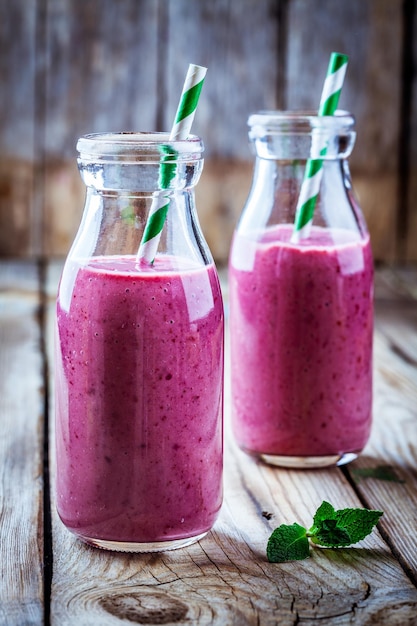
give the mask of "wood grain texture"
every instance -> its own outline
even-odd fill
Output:
[[[340,469],[313,471],[292,471],[275,469],[259,463],[238,450],[231,435],[229,419],[230,397],[228,374],[226,380],[225,499],[221,514],[212,532],[201,542],[185,549],[159,554],[135,555],[111,554],[84,545],[66,531],[53,511],[54,567],[51,606],[51,625],[65,626],[75,624],[109,626],[125,623],[220,625],[289,625],[304,624],[345,625],[355,623],[363,625],[412,626],[417,612],[417,591],[377,530],[354,548],[340,550],[313,549],[310,560],[280,564],[268,564],[265,554],[266,542],[273,529],[280,524],[297,522],[310,526],[312,513],[324,498],[339,508],[362,505],[350,483]],[[56,286],[60,267],[52,264],[49,275],[50,307],[48,329],[50,359]],[[380,450],[382,441],[388,446],[393,434],[386,435],[385,424],[377,420],[370,450]],[[391,506],[387,512],[386,532],[403,532]],[[377,508],[394,496],[376,492],[373,503]],[[401,409],[395,417],[402,425],[404,414]],[[408,546],[398,545],[398,550],[408,551]],[[386,389],[382,378],[379,394]],[[51,471],[54,476],[54,458],[52,454]],[[271,520],[265,517],[264,512],[271,514]],[[227,284],[224,290],[227,299]]]
[[[66,254],[74,237],[82,214],[84,190],[76,168],[76,143],[79,136],[87,133],[126,130],[155,130],[159,89],[157,81],[158,47],[158,3],[151,0],[121,0],[117,2],[98,3],[94,0],[57,0],[48,3],[45,42],[46,65],[44,78],[46,91],[45,108],[45,163],[44,250],[46,255]]]
[[[417,200],[416,202],[417,194],[417,164],[414,163],[410,172],[408,196],[408,225],[406,241],[406,257],[407,261],[415,263],[417,262]],[[417,143],[417,140],[414,140],[414,144]]]
[[[154,128],[158,92],[157,77],[158,43],[157,3],[150,0],[122,0],[116,4],[110,2],[98,3],[94,0],[56,0],[48,3],[46,27],[46,52],[48,63],[47,88],[47,121],[45,145],[48,158],[60,157],[74,159],[76,141],[81,134],[126,130],[146,130]]]
[[[357,119],[358,139],[351,161],[353,179],[370,229],[376,260],[417,260],[417,208],[416,126],[417,79],[415,75],[417,18],[416,3],[387,0],[352,0],[349,4],[327,0],[219,0],[208,2],[137,0],[104,1],[90,0],[0,0],[0,40],[3,52],[0,67],[3,88],[0,97],[0,255],[66,255],[81,219],[83,190],[75,164],[77,137],[84,133],[114,130],[170,129],[188,62],[198,62],[210,68],[193,128],[206,143],[206,171],[211,190],[205,188],[198,200],[203,230],[209,234],[216,261],[224,264],[233,228],[243,206],[249,183],[246,172],[252,163],[248,147],[246,121],[250,112],[264,108],[316,108],[330,50],[343,49],[351,58],[340,105],[353,111]],[[402,199],[399,179],[402,129],[409,125],[410,158],[403,181],[405,191]],[[402,72],[404,37],[413,38],[409,46],[408,75]],[[403,9],[407,5],[412,28],[404,28]],[[406,110],[401,96],[408,89],[410,105]],[[407,231],[400,235],[399,220],[407,219]]]
[[[0,526],[1,548],[0,571],[0,623],[5,626],[38,625],[43,622],[43,597],[42,574],[43,548],[43,508],[42,501],[43,479],[43,390],[42,359],[40,349],[40,330],[37,316],[39,304],[39,282],[36,266],[27,262],[3,262],[0,266],[0,485]]]
[[[417,310],[417,270],[410,269],[407,273],[381,272],[379,276],[384,296],[376,300],[375,364],[374,423],[372,438],[362,457],[346,468],[367,506],[383,510],[385,514],[380,523],[380,528],[392,547],[395,554],[411,578],[417,585],[417,550],[414,535],[417,528]],[[408,289],[404,293],[404,285],[409,285]]]
[[[191,2],[184,0],[167,3],[167,14],[166,87],[167,99],[164,111],[164,128],[169,129],[172,124],[186,69],[190,61],[205,65],[208,70],[192,131],[202,136],[205,144],[205,164],[201,180],[196,189],[196,203],[202,229],[214,257],[219,264],[227,264],[233,230],[245,203],[251,182],[253,165],[249,146],[247,120],[250,113],[262,109],[274,109],[277,105],[278,70],[283,61],[278,55],[278,19],[277,2],[273,0],[231,2],[227,0],[214,0],[210,2]]]
[[[0,58],[0,76],[2,87],[0,102],[0,130],[2,153],[2,159],[7,155],[23,159],[32,159],[34,155],[35,78],[36,74],[36,0],[20,0],[10,3],[5,0],[0,1],[0,44],[3,52]]]
[[[340,100],[340,108],[349,110],[355,115],[357,126],[357,142],[350,160],[354,186],[357,191],[370,231],[375,259],[393,260],[396,252],[396,220],[398,197],[398,140],[400,128],[401,103],[402,3],[388,0],[367,0],[363,2],[336,3],[329,0],[320,1],[320,11],[317,10],[317,4],[308,0],[294,0],[290,5],[288,68],[288,76],[294,78],[288,80],[288,108],[317,109],[323,78],[326,72],[329,55],[332,50],[343,52],[349,55],[349,64]]]
[[[409,153],[408,188],[408,196],[406,197],[407,207],[406,261],[410,261],[417,262],[417,73],[415,69],[417,66],[417,10],[415,9],[413,21],[411,52],[412,57],[409,61],[412,74],[412,83],[410,91],[410,96],[411,100],[410,104]]]
[[[41,217],[35,213],[36,195],[37,191],[34,180],[35,162],[37,157],[35,144],[36,52],[36,0],[18,0],[12,3],[2,0],[0,4],[0,77],[2,88],[0,92],[0,254],[12,256],[25,256],[40,252],[38,237],[38,227]]]
[[[278,44],[277,7],[275,0],[242,0],[235,2],[228,0],[213,0],[209,2],[190,2],[186,0],[178,0],[168,3],[167,88],[167,101],[165,109],[165,129],[171,127],[188,63],[195,62],[209,67],[193,128],[206,141],[206,158],[219,157],[240,159],[249,157],[246,122],[249,114],[256,110],[276,107],[276,88],[278,67],[282,61],[277,55]]]
[[[253,163],[248,161],[232,159],[208,159],[205,164],[201,178],[195,189],[195,193],[197,212],[205,238],[218,265],[226,267],[228,263],[230,247],[234,230],[246,202],[251,185],[253,173]]]

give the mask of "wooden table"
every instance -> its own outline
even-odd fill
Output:
[[[157,554],[129,555],[100,551],[78,542],[60,523],[55,512],[53,446],[47,443],[53,427],[53,385],[52,328],[55,292],[60,268],[58,262],[46,265],[28,261],[2,261],[0,267],[0,530],[1,534],[0,625],[20,626],[45,624],[78,626],[127,624],[246,625],[350,624],[403,626],[417,624],[417,268],[377,271],[376,288],[374,428],[370,442],[361,458],[344,468],[309,471],[289,471],[261,465],[236,448],[229,431],[229,387],[226,391],[225,501],[215,529],[201,542],[183,550]],[[310,525],[312,514],[324,498],[338,508],[361,506],[382,509],[385,513],[375,532],[353,549],[313,549],[310,560],[270,565],[264,553],[271,530],[283,522]]]

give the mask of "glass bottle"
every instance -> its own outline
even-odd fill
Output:
[[[173,142],[163,133],[112,133],[83,136],[77,141],[79,173],[87,187],[86,202],[80,227],[64,267],[57,300],[56,352],[56,425],[57,509],[64,524],[83,541],[101,548],[137,552],[157,551],[185,546],[203,537],[213,525],[222,503],[223,307],[217,272],[197,220],[193,188],[201,174],[203,145],[198,137]],[[160,189],[161,162],[168,163],[174,176],[163,193],[170,201],[155,259],[141,260],[137,256],[148,214]]]
[[[359,206],[352,191],[348,160],[355,140],[354,119],[348,112],[338,111],[333,117],[319,117],[313,113],[265,111],[249,116],[249,136],[256,153],[254,176],[247,202],[234,235],[229,264],[230,316],[232,383],[232,424],[237,443],[247,452],[273,465],[298,468],[319,467],[345,463],[355,458],[367,442],[371,427],[372,395],[373,277],[373,266],[369,235]],[[295,214],[307,159],[313,156],[316,145],[326,146],[319,190],[310,232],[297,241],[293,234]]]

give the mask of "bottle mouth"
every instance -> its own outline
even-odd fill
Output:
[[[319,116],[317,111],[261,111],[251,114],[248,119],[249,133],[249,138],[253,145],[257,156],[264,159],[292,160],[297,159],[322,158],[327,160],[341,158],[346,158],[350,155],[354,145],[356,134],[354,130],[355,120],[352,114],[343,110],[337,110],[333,116]],[[323,146],[327,149],[322,151]]]
[[[108,132],[106,133],[94,133],[85,135],[79,138],[76,147],[82,160],[105,161],[111,162],[117,160],[136,162],[141,161],[158,163],[168,151],[174,161],[191,161],[200,159],[204,150],[203,141],[197,135],[190,135],[186,140],[170,140],[169,133],[159,132]]]
[[[355,125],[355,118],[350,112],[338,109],[333,116],[319,116],[317,111],[295,111],[285,110],[281,111],[265,110],[259,111],[250,115],[248,119],[248,125],[250,128],[250,137],[254,138],[268,134],[288,134],[309,133],[320,130],[324,132],[330,132],[335,133],[352,131]]]

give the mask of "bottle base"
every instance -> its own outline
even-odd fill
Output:
[[[286,468],[299,469],[317,469],[334,466],[340,466],[348,463],[358,458],[359,452],[349,452],[341,454],[322,456],[287,456],[263,454],[259,454],[257,455],[261,460],[270,465]]]
[[[205,532],[198,535],[181,539],[151,542],[132,542],[112,541],[87,537],[78,535],[78,538],[85,543],[91,546],[105,550],[132,553],[146,553],[159,552],[177,549],[185,547],[197,542],[206,536],[208,531]]]

